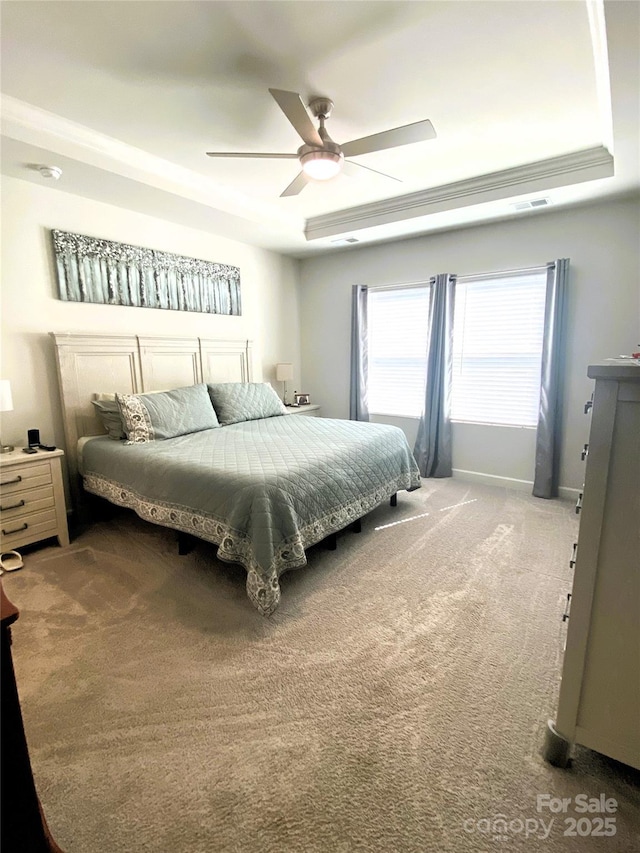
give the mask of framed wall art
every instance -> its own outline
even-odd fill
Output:
[[[231,315],[241,315],[240,271],[238,267],[53,229],[52,234],[56,263],[59,299],[70,301]]]

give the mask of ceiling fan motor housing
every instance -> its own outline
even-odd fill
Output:
[[[309,108],[314,116],[318,119],[322,117],[326,119],[329,117],[334,106],[334,102],[330,99],[326,97],[316,97],[310,101]]]
[[[327,98],[315,98],[310,102],[309,107],[319,121],[318,134],[323,143],[321,147],[306,143],[299,148],[297,153],[303,170],[308,176],[318,180],[327,180],[340,172],[344,161],[344,157],[341,147],[331,139],[325,127],[324,122],[329,115],[333,107],[333,102]]]

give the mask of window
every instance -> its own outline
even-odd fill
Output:
[[[546,288],[546,270],[506,276],[490,276],[468,280],[460,279],[456,282],[453,343],[452,420],[510,425],[536,426],[538,417]]]
[[[430,285],[424,285],[384,290],[370,290],[368,296],[368,361],[369,365],[368,406],[371,413],[401,416],[420,417],[424,406],[425,391],[427,334]]]
[[[537,425],[546,291],[546,269],[531,272],[462,277],[456,283],[454,314],[452,395],[452,420],[505,425],[532,426]],[[369,411],[374,414],[419,418],[423,410],[425,395],[427,339],[430,286],[426,283],[421,285],[369,290],[368,300]]]

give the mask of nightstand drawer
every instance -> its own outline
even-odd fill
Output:
[[[27,465],[19,465],[8,467],[2,471],[0,479],[0,492],[3,501],[9,495],[29,489],[52,483],[51,467],[48,461],[42,463]]]
[[[310,417],[321,417],[320,413],[321,407],[319,404],[306,404],[297,407],[291,406],[287,406],[287,414]]]
[[[24,454],[19,448],[0,455],[0,530],[5,530],[0,535],[0,548],[11,550],[56,536],[61,546],[67,546],[69,542],[61,462],[64,455],[63,450],[39,451],[35,454]]]
[[[0,511],[3,524],[15,517],[39,511],[54,506],[54,494],[52,485],[46,485],[39,488],[29,489],[25,489],[21,492],[16,494],[7,494],[4,489],[0,504]]]
[[[28,543],[56,535],[57,529],[57,521],[55,507],[43,511],[17,516],[8,520],[3,519],[0,528],[0,547],[2,551],[14,549]]]

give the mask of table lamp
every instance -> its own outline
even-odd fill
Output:
[[[293,380],[293,365],[290,363],[278,363],[276,366],[276,380],[284,383],[283,400],[284,405],[287,405],[286,398],[286,382]]]
[[[0,379],[0,412],[4,412],[13,411],[13,405],[10,382],[10,380]],[[0,453],[6,453],[14,450],[14,446],[1,444],[0,449]]]

